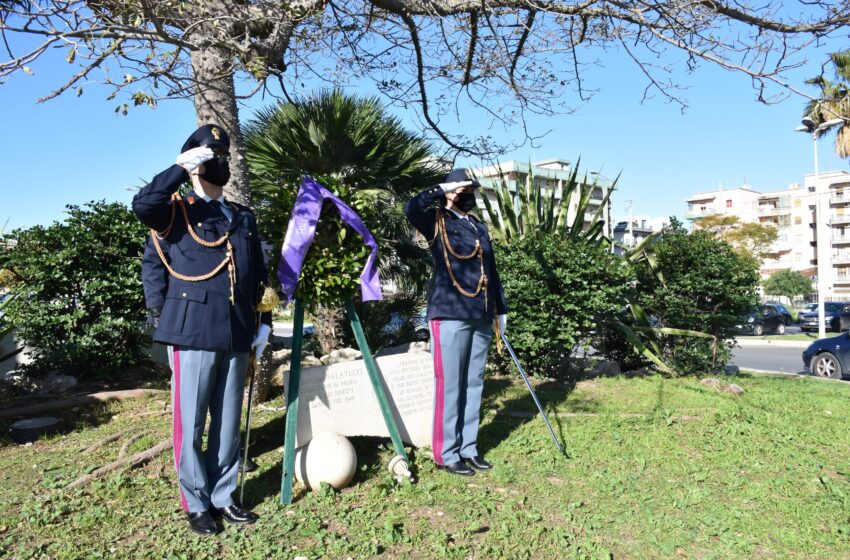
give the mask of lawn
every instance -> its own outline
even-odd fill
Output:
[[[525,389],[513,377],[488,379],[480,441],[496,470],[467,479],[436,471],[425,450],[412,454],[418,482],[397,487],[385,469],[391,453],[382,441],[354,438],[361,464],[353,485],[345,490],[307,493],[298,485],[292,506],[278,505],[283,417],[279,410],[259,410],[254,425],[260,470],[250,477],[245,499],[262,517],[256,525],[240,529],[228,525],[219,537],[202,539],[189,532],[179,508],[170,452],[140,468],[115,473],[70,491],[62,490],[72,479],[116,458],[121,440],[87,453],[86,447],[120,430],[140,430],[147,435],[131,444],[127,453],[138,452],[169,436],[169,416],[137,415],[162,409],[164,402],[155,398],[126,401],[74,414],[72,431],[22,448],[5,441],[0,449],[0,558],[368,558],[613,558],[850,558],[850,483],[846,466],[850,451],[850,434],[845,426],[850,384],[803,378],[743,375],[732,378],[747,391],[742,397],[712,391],[695,379],[611,378],[583,382],[572,388],[550,381],[536,383],[569,456],[559,456]]]

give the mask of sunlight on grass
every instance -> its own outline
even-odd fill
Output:
[[[848,514],[850,486],[846,469],[850,438],[844,424],[850,385],[812,379],[741,375],[732,379],[747,390],[740,398],[703,387],[697,379],[613,378],[580,382],[573,390],[552,380],[535,383],[568,456],[560,457],[526,390],[514,378],[488,378],[479,442],[496,469],[467,480],[435,470],[426,449],[412,453],[418,482],[397,487],[387,472],[388,442],[369,438],[353,438],[360,464],[353,486],[338,493],[326,488],[310,495],[297,485],[294,504],[286,509],[278,505],[283,418],[278,411],[258,410],[254,426],[260,470],[251,476],[245,498],[262,517],[257,524],[240,530],[228,525],[218,538],[202,539],[188,532],[179,509],[171,455],[165,453],[143,468],[119,472],[68,493],[61,490],[69,481],[117,457],[120,441],[86,454],[81,451],[99,439],[128,427],[143,428],[149,435],[131,445],[130,454],[170,436],[169,416],[130,417],[161,405],[148,399],[111,405],[92,423],[28,447],[0,446],[0,490],[5,506],[0,524],[0,556],[23,558],[219,557],[224,558],[361,557],[450,558],[837,558],[850,556]]]

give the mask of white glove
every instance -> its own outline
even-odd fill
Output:
[[[501,335],[505,334],[506,330],[507,322],[507,314],[502,314],[497,316],[500,333]]]
[[[459,189],[473,185],[473,181],[458,181],[460,182],[440,183],[438,186],[446,193],[454,192]]]
[[[191,173],[197,169],[200,165],[209,160],[213,159],[214,155],[213,150],[208,147],[196,147],[180,154],[177,158],[175,163],[184,168],[187,172]]]
[[[252,348],[255,348],[255,355],[259,358],[267,346],[272,329],[268,324],[261,324],[256,335],[251,344]]]

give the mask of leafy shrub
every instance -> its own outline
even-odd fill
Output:
[[[82,376],[113,370],[142,361],[150,340],[145,328],[145,310],[140,272],[146,229],[123,204],[101,202],[91,202],[83,208],[71,205],[67,207],[68,217],[64,223],[55,222],[49,227],[38,226],[13,231],[3,236],[5,242],[17,241],[0,252],[0,269],[10,270],[14,279],[8,285],[11,293],[17,295],[3,308],[9,319],[18,329],[18,337],[35,350],[30,368],[39,372],[58,368]]]
[[[728,341],[734,337],[734,327],[739,321],[739,317],[749,311],[757,302],[757,290],[759,279],[756,261],[737,252],[728,243],[700,230],[688,233],[675,219],[671,226],[651,248],[654,257],[651,262],[645,259],[636,265],[638,284],[637,298],[647,314],[653,318],[655,326],[694,330],[715,336],[717,340],[716,349],[712,340],[667,336],[663,337],[663,352],[670,366],[682,373],[697,374],[723,368],[731,355]]]
[[[529,374],[554,377],[567,374],[567,360],[576,343],[599,334],[600,325],[621,310],[626,303],[625,296],[631,271],[625,260],[610,253],[603,245],[569,240],[561,235],[538,235],[512,239],[509,245],[499,245],[496,249],[496,257],[509,308],[508,336]],[[502,368],[508,368],[510,359],[505,352],[503,356],[496,355],[494,362]]]

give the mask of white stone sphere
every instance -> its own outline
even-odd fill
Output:
[[[321,432],[314,435],[312,440],[300,448],[296,450],[295,463],[295,472],[297,480],[310,489],[318,489],[322,482],[328,483],[336,489],[342,489],[348,485],[356,472],[357,458],[354,447],[347,438],[339,434],[331,432]]]

